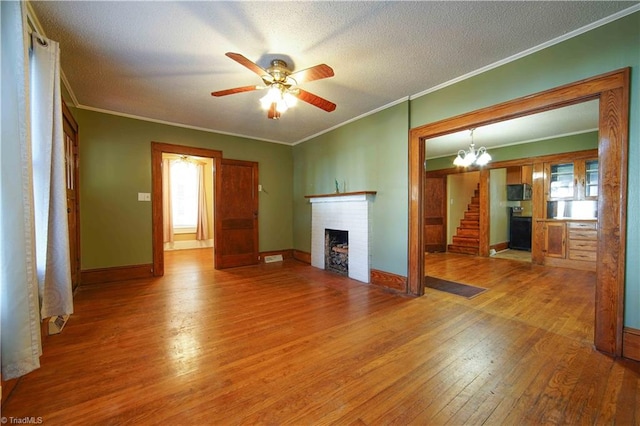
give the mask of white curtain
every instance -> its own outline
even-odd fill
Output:
[[[209,237],[209,231],[205,184],[205,163],[198,163],[198,206],[197,215],[196,238],[198,240],[207,240]]]
[[[73,313],[73,302],[71,281],[65,165],[65,152],[63,135],[59,59],[60,54],[58,42],[45,40],[33,35],[32,40],[31,71],[31,103],[35,225],[36,235],[36,255],[39,287],[41,300],[41,316],[44,318]]]
[[[163,219],[163,243],[172,243],[174,240],[173,217],[173,212],[171,190],[171,174],[170,172],[171,160],[167,159],[162,159],[162,173]]]
[[[1,320],[0,325],[3,380],[18,377],[39,367],[39,358],[42,352],[40,333],[41,318],[73,313],[70,272],[64,153],[59,78],[59,48],[57,42],[33,39],[30,57],[25,2],[0,1],[2,57],[2,141],[0,154],[1,170],[0,246]]]
[[[4,380],[21,376],[39,367],[39,358],[41,354],[40,321],[36,265],[33,202],[33,187],[31,167],[31,134],[29,114],[29,67],[25,3],[0,1],[1,27],[1,47],[2,111],[0,163],[0,227],[1,296],[1,320],[0,324],[2,376]]]

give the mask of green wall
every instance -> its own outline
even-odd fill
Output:
[[[302,197],[310,193],[331,192],[334,178],[347,180],[349,190],[367,189],[380,191],[373,207],[375,217],[372,264],[374,268],[405,275],[407,268],[407,230],[408,200],[407,137],[409,128],[415,127],[625,67],[632,67],[631,73],[628,212],[636,212],[640,207],[640,95],[639,86],[640,54],[640,11],[631,15],[515,61],[410,101],[410,105],[395,106],[305,142],[294,147],[294,248],[310,252],[310,209]],[[640,261],[640,224],[629,213],[627,227],[627,250],[625,306],[625,326],[640,328]],[[356,165],[357,173],[342,166]],[[381,191],[382,185],[390,187],[391,191]],[[354,179],[363,186],[348,184]],[[409,125],[405,120],[404,113],[409,113]]]
[[[293,194],[294,216],[294,248],[310,253],[311,241],[311,205],[304,195],[323,194],[335,192],[335,180],[346,183],[346,192],[368,190],[377,191],[372,209],[371,262],[373,268],[406,276],[406,241],[408,230],[408,198],[408,140],[407,136],[408,120],[408,101],[395,106],[317,137],[310,141],[296,145],[293,150],[294,166],[294,189]]]
[[[74,115],[78,122],[80,135],[80,197],[82,270],[110,267],[152,263],[152,229],[151,202],[137,202],[137,192],[151,192],[151,141],[220,150],[225,158],[255,161],[259,162],[259,177],[264,189],[260,194],[260,209],[259,224],[260,238],[259,251],[287,249],[293,246],[292,225],[292,148],[288,146],[166,125],[80,109],[75,109]]]

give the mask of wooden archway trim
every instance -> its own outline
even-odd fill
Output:
[[[536,113],[593,99],[599,99],[600,116],[599,121],[599,173],[601,177],[599,184],[598,215],[599,220],[598,233],[595,308],[595,331],[594,342],[597,349],[603,352],[618,356],[622,355],[623,314],[624,299],[626,224],[627,171],[629,114],[629,67],[611,72],[443,120],[411,129],[409,137],[409,210],[408,261],[408,293],[418,296],[424,293],[423,277],[424,273],[423,257],[423,215],[424,161],[426,157],[425,140],[446,134]]]

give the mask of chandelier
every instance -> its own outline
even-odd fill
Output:
[[[454,159],[453,164],[458,167],[468,167],[473,165],[482,166],[486,165],[490,162],[492,158],[486,151],[486,147],[481,147],[476,150],[475,145],[473,139],[473,133],[475,129],[470,129],[471,142],[468,151],[459,150],[456,158]]]

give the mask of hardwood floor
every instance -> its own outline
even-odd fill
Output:
[[[449,254],[427,254],[427,274],[490,289],[472,300],[427,288],[426,296],[414,299],[398,296],[293,260],[221,271],[214,270],[211,249],[166,253],[165,277],[80,287],[75,300],[76,311],[61,335],[46,337],[41,368],[22,378],[2,409],[5,417],[37,416],[47,425],[126,424],[431,424],[640,424],[640,363],[610,358],[593,350],[594,273],[534,265],[525,262]]]
[[[532,256],[530,251],[519,250],[511,249],[506,249],[498,252],[492,257],[502,259],[509,259],[522,261],[531,262],[532,260]]]

